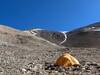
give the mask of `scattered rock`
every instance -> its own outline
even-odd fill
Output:
[[[46,67],[45,70],[49,70],[50,72],[55,71],[59,73],[70,74],[78,75],[76,74],[81,75],[83,74],[81,73],[86,73],[86,75],[88,74],[91,75],[93,73],[94,74],[99,73],[96,71],[99,71],[100,73],[100,66],[97,66],[99,65],[95,62],[96,63],[92,62],[84,62],[84,64],[82,65],[75,65],[70,67],[66,67],[66,68],[62,66],[54,65],[51,63],[46,63],[45,66]],[[53,69],[52,70],[52,68],[53,68]]]
[[[1,75],[4,71],[4,70],[1,66],[0,68],[0,73]]]

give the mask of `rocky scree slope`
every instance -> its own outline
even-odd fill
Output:
[[[33,34],[34,36],[34,34],[39,37],[41,37],[53,43],[60,45],[62,41],[63,42],[65,40],[65,36],[63,32],[50,31],[41,29],[32,29],[28,31]]]
[[[49,59],[50,59],[54,60],[52,58],[52,54],[49,52],[51,52],[60,48],[60,47],[54,44],[50,43],[43,39],[32,35],[28,33],[14,29],[7,27],[1,25],[0,28],[0,75],[23,75],[20,73],[20,69],[22,69],[26,64],[33,63],[45,63],[42,61],[47,61],[49,57]],[[48,57],[47,56],[48,54]]]
[[[91,24],[87,26],[82,27],[71,31],[66,34],[67,35],[67,39],[66,42],[63,43],[64,46],[75,47],[93,47],[98,48],[96,47],[100,48],[100,44],[99,46],[100,42],[100,22],[96,22],[98,23]]]

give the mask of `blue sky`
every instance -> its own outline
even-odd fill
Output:
[[[0,24],[8,25],[9,26],[19,29],[23,30],[24,29],[39,28],[51,30],[56,31],[69,31],[79,27],[87,25],[92,23],[99,22],[100,20],[100,0],[0,0]]]

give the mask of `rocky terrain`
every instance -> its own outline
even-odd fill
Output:
[[[63,45],[73,47],[100,47],[99,43],[100,45],[100,22],[96,22],[98,23],[91,24],[87,26],[76,29],[69,32],[67,34],[68,39],[66,41]]]
[[[53,43],[55,43],[59,45],[63,40],[64,42],[65,37],[63,33],[63,32],[50,31],[41,29],[33,29],[28,31],[31,32],[33,35],[36,34],[36,36],[41,37]]]
[[[93,48],[89,47],[88,48],[82,47],[69,47],[65,46],[57,45],[60,41],[58,41],[55,38],[55,42],[52,42],[46,39],[39,37],[41,36],[36,36],[36,34],[29,31],[22,31],[11,28],[1,25],[0,28],[0,75],[100,75],[100,49],[97,47]],[[55,62],[58,57],[65,51],[66,51],[70,54],[77,58],[81,64],[80,66],[77,65],[75,66],[63,68],[62,66],[54,65]],[[61,34],[62,37],[64,37],[60,32],[58,33]],[[60,39],[62,41],[63,39],[64,38]],[[56,40],[57,42],[55,45]],[[44,35],[47,36],[49,35]],[[57,38],[59,39],[58,36]],[[54,35],[55,37],[55,34]]]
[[[34,30],[34,29],[30,31],[36,32],[34,33],[37,33],[37,36],[41,37],[51,42],[55,43],[59,45],[62,45],[68,47],[88,47],[86,48],[90,47],[94,47],[97,48],[98,47],[99,49],[100,45],[99,46],[100,42],[100,22],[99,22],[92,24],[79,28],[76,29],[68,32],[56,32],[44,30]]]

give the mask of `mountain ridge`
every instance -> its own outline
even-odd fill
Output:
[[[45,30],[40,29],[42,30],[36,30],[34,29],[30,30],[31,34],[32,32],[36,34],[36,36],[42,37],[43,38],[49,41],[58,44],[56,45],[61,45],[67,47],[100,47],[99,45],[100,43],[99,39],[100,35],[99,37],[100,29],[100,22],[96,22],[98,23],[95,23],[85,26],[75,29],[71,31],[63,32],[65,33],[61,32],[57,32]]]

